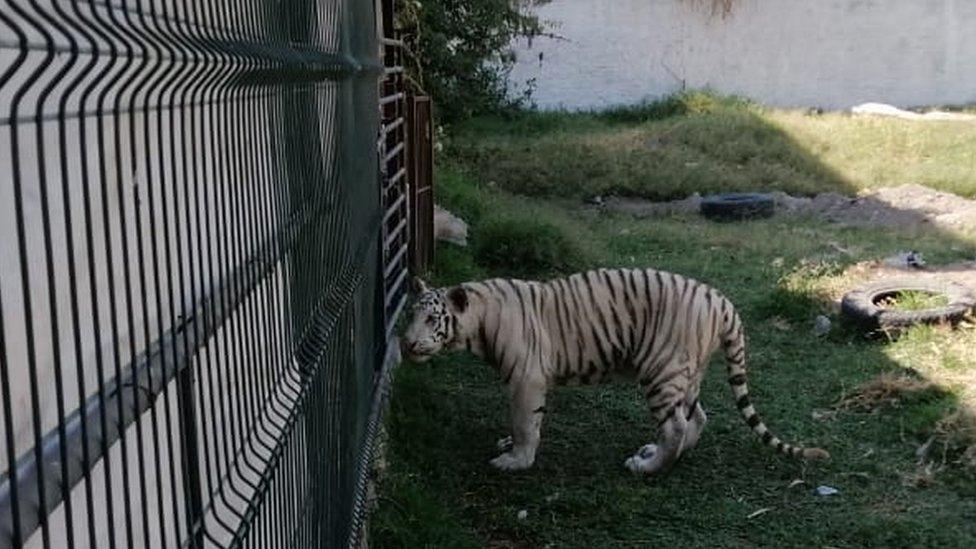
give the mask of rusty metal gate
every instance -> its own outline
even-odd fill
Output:
[[[422,273],[432,266],[434,258],[434,189],[433,185],[434,169],[434,138],[432,104],[430,97],[410,93],[407,99],[407,110],[409,133],[407,140],[409,150],[410,196],[411,208],[410,268],[413,272]]]

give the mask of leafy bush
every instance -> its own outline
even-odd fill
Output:
[[[473,250],[476,261],[486,267],[507,275],[530,276],[564,274],[586,269],[588,262],[588,255],[577,239],[572,238],[562,227],[550,221],[529,216],[511,216],[507,215],[487,220],[478,228]]]
[[[443,121],[450,122],[485,113],[498,114],[518,108],[528,95],[514,99],[509,98],[509,74],[516,58],[510,46],[514,38],[538,36],[542,31],[542,24],[527,9],[540,0],[398,0],[398,25],[408,49],[408,73],[415,82],[435,99],[439,118]]]
[[[447,244],[439,243],[436,254],[431,280],[436,286],[442,287],[486,278],[484,270],[475,263],[471,255],[466,249]]]
[[[470,225],[477,225],[485,214],[490,210],[490,204],[492,199],[484,189],[469,181],[457,170],[443,167],[438,173],[436,192],[436,197],[439,204],[464,220]]]

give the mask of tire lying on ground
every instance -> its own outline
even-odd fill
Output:
[[[976,306],[976,297],[970,289],[957,283],[932,279],[910,278],[899,278],[879,281],[867,284],[845,295],[841,304],[842,314],[869,330],[896,331],[915,325],[925,323],[930,324],[956,323],[972,312]],[[886,307],[884,301],[905,292],[917,292],[944,297],[948,304],[935,307],[915,310],[902,310]]]
[[[771,195],[757,193],[727,193],[704,197],[700,206],[700,213],[707,218],[715,220],[742,220],[746,219],[771,217],[774,212],[774,201]]]

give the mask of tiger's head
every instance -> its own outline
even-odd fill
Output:
[[[420,363],[425,361],[442,350],[454,346],[458,338],[459,317],[467,308],[467,293],[461,286],[448,289],[430,288],[420,278],[415,278],[412,286],[417,297],[411,309],[409,322],[402,338],[402,349],[411,361]]]

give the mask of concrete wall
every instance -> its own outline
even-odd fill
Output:
[[[976,1],[966,0],[735,0],[730,16],[712,15],[709,0],[555,0],[538,8],[541,18],[557,23],[553,31],[567,40],[537,38],[530,44],[523,40],[516,45],[519,61],[511,76],[517,84],[534,78],[537,86],[534,98],[540,107],[578,109],[639,102],[687,88],[709,87],[723,92],[743,95],[774,106],[844,108],[872,100],[907,106],[967,103],[976,100]]]

